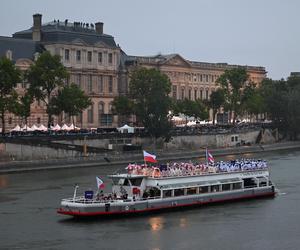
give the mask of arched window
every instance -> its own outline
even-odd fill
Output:
[[[194,100],[197,100],[198,96],[198,91],[196,87],[194,90]]]

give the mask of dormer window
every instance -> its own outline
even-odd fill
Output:
[[[6,58],[10,60],[12,60],[12,51],[11,50],[7,50],[6,53]]]

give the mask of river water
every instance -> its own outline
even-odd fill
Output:
[[[163,213],[134,217],[105,220],[101,219],[85,221],[75,220],[55,213],[61,198],[72,197],[74,184],[76,183],[80,185],[79,193],[89,188],[96,188],[95,176],[100,176],[106,181],[105,175],[115,172],[118,167],[69,169],[4,175],[0,175],[0,249],[117,249],[126,250],[205,249],[226,249],[285,250],[290,249],[295,250],[300,249],[300,151],[281,151],[277,152],[253,155],[249,154],[243,157],[257,157],[266,159],[271,167],[271,176],[279,191],[279,195],[274,198],[255,200],[210,206],[173,212]],[[105,188],[110,188],[108,183]]]

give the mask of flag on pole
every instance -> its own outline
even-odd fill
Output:
[[[143,151],[144,161],[146,162],[157,163],[156,156],[149,153],[145,151]]]
[[[98,189],[103,189],[104,187],[104,183],[100,178],[96,176],[97,186]]]
[[[206,157],[207,163],[215,164],[214,163],[214,158],[210,152],[209,152],[207,148],[206,149]]]

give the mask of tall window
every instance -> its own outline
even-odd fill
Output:
[[[79,62],[81,61],[81,52],[82,51],[78,50],[76,52],[76,61]]]
[[[181,99],[183,100],[185,97],[185,89],[183,87],[181,90]]]
[[[203,97],[203,90],[201,88],[200,93],[200,98],[202,101]]]
[[[101,74],[98,78],[98,87],[99,93],[103,93],[103,77]]]
[[[197,100],[198,96],[197,95],[197,89],[194,89],[194,100]]]
[[[108,55],[108,63],[111,64],[112,64],[113,60],[113,55],[114,54],[110,53]]]
[[[191,95],[192,91],[193,90],[189,89],[188,94],[189,100],[191,100]]]
[[[105,104],[103,102],[99,102],[98,107],[98,120],[101,125],[101,117],[104,112]]]
[[[90,107],[87,111],[88,119],[88,123],[93,123],[93,108],[94,110],[93,106],[94,106],[92,103]]]
[[[102,114],[101,117],[101,125],[106,126],[111,126],[113,121],[113,115],[111,114]]]
[[[65,61],[69,61],[70,59],[70,53],[69,49],[65,49]]]
[[[102,59],[102,53],[100,51],[98,54],[98,63],[101,64],[102,62],[103,57]]]
[[[93,90],[92,81],[92,75],[88,75],[88,91],[90,94]]]
[[[172,87],[172,94],[173,98],[177,99],[177,87],[178,86],[174,85]]]
[[[81,88],[82,87],[81,82],[81,74],[78,74],[77,77],[76,81],[77,85]]]
[[[209,94],[208,90],[206,90],[206,94],[205,98],[208,99],[208,94],[209,96],[208,92]]]
[[[113,77],[111,76],[109,76],[109,87],[108,85],[109,89],[109,93],[112,93],[113,91]]]
[[[93,52],[89,51],[87,53],[87,60],[88,62],[92,62],[92,53]]]

